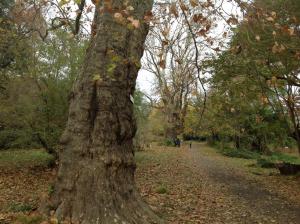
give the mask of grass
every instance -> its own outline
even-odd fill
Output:
[[[6,151],[0,151],[0,168],[3,167],[21,168],[26,167],[48,167],[54,164],[55,161],[53,156],[41,150],[8,150]]]
[[[222,147],[217,147],[217,151],[223,155],[230,157],[237,158],[249,159],[258,161],[257,162],[257,166],[263,168],[276,168],[276,164],[279,163],[285,163],[296,164],[300,165],[300,157],[294,156],[287,154],[279,152],[274,152],[270,155],[269,156],[260,154],[258,153],[243,149],[235,149],[227,147],[221,148]]]
[[[44,218],[40,216],[32,216],[20,215],[14,223],[15,224],[39,224],[43,222],[44,220]]]
[[[146,152],[136,152],[135,155],[135,161],[138,163],[145,163],[150,162],[152,161],[151,156],[150,158]]]
[[[55,190],[54,187],[54,185],[50,185],[48,188],[48,192],[49,196],[53,194]]]
[[[169,139],[165,139],[161,141],[161,143],[160,141],[158,145],[160,146],[175,147],[174,141]]]
[[[291,164],[295,164],[300,165],[300,158],[295,156],[290,155],[278,152],[274,152],[271,156],[262,156],[257,160],[257,164],[261,167],[266,168],[275,168],[277,163],[282,163],[282,162]]]
[[[261,155],[259,153],[250,151],[248,150],[241,149],[223,148],[218,148],[218,151],[223,155],[230,157],[238,158],[249,159],[259,159]]]
[[[174,156],[172,153],[172,151],[165,150],[161,151],[158,153],[154,151],[148,150],[150,151],[140,151],[135,153],[135,161],[139,164],[141,165],[149,163],[160,163],[163,161],[167,161],[170,156]],[[165,147],[157,146],[157,148],[163,148]],[[175,148],[168,147],[168,148],[173,149]]]
[[[168,191],[165,185],[161,184],[160,187],[159,185],[155,191],[156,193],[161,194],[166,194]]]
[[[300,157],[290,155],[282,153],[276,152],[274,153],[270,156],[271,161],[272,160],[275,161],[280,161],[293,164],[297,164],[300,165]]]
[[[14,212],[21,212],[32,211],[33,209],[33,208],[30,204],[20,203],[12,203],[8,208],[9,211]]]

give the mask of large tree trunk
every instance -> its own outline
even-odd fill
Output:
[[[182,109],[177,105],[173,102],[169,102],[164,104],[164,113],[166,121],[166,123],[164,129],[164,134],[166,139],[173,140],[177,138],[183,132],[184,120]]]
[[[166,116],[166,124],[164,132],[165,132],[165,138],[171,140],[173,140],[177,138],[180,133],[181,135],[181,128],[182,130],[180,123],[180,119],[178,113],[177,113],[173,111],[168,111],[165,116]]]
[[[91,224],[134,223],[138,224],[145,223],[155,223],[159,222],[157,218],[141,200],[134,183],[134,177],[135,165],[133,151],[133,140],[136,130],[133,114],[133,104],[131,100],[135,87],[138,70],[143,51],[143,45],[149,28],[143,21],[145,14],[151,10],[153,0],[109,0],[99,1],[94,20],[94,35],[88,48],[83,70],[74,87],[69,112],[69,117],[66,129],[62,137],[63,151],[60,152],[60,164],[54,193],[50,201],[56,217],[60,220],[66,220],[75,223]],[[126,2],[135,9],[129,15],[140,22],[140,26],[131,26],[125,15],[121,21],[119,13],[126,8]]]

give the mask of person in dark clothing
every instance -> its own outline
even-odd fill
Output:
[[[174,141],[175,148],[176,147],[180,147],[181,143],[179,138],[175,138]]]

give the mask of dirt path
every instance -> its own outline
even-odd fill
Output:
[[[248,169],[242,167],[248,161],[224,157],[216,153],[210,148],[202,144],[194,144],[192,150],[186,148],[178,150],[174,149],[172,150],[166,149],[159,152],[160,158],[153,159],[151,170],[145,175],[150,186],[148,184],[148,191],[142,187],[141,189],[147,201],[171,223],[218,223],[239,224],[261,223],[296,224],[300,223],[300,201],[298,200],[300,195],[299,182],[299,178],[289,179],[286,183],[284,178],[273,172],[273,176],[263,174],[259,175],[250,174]],[[155,180],[151,184],[151,173],[164,186],[168,189],[168,193],[163,195],[155,193]],[[144,167],[139,171],[145,172]],[[288,192],[282,192],[283,188]],[[277,185],[273,185],[274,181]]]
[[[195,167],[194,172],[199,172],[199,175],[206,172],[209,182],[214,183],[214,187],[217,189],[223,188],[222,189],[226,190],[227,195],[227,199],[232,200],[232,208],[237,223],[251,223],[267,221],[275,223],[300,223],[300,206],[289,202],[281,195],[271,192],[260,184],[257,180],[245,177],[245,173],[232,164],[224,163],[215,160],[201,151],[201,145],[197,144],[190,152],[190,165]],[[239,211],[244,211],[245,213],[241,215]]]

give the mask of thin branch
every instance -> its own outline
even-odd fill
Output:
[[[197,69],[197,76],[202,88],[204,92],[204,95],[203,108],[200,115],[200,122],[201,122],[206,108],[207,96],[207,92],[203,82],[201,79],[200,74],[201,74],[201,70],[200,66],[198,62],[199,56],[199,51],[196,39],[196,37],[195,33],[194,33],[190,23],[187,16],[186,12],[182,9],[180,10],[182,11],[186,22],[188,26],[188,28],[192,37],[196,53],[195,54],[195,65]]]

